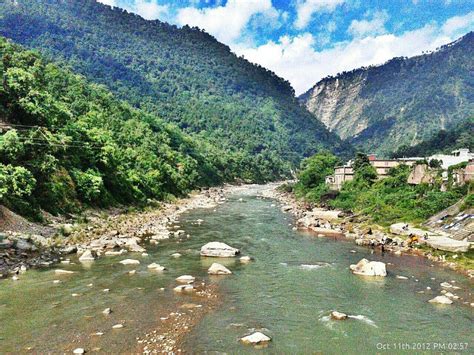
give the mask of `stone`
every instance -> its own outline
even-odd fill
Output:
[[[186,292],[191,292],[195,291],[195,290],[194,286],[190,284],[185,284],[187,285],[180,285],[176,287],[173,289],[174,291],[179,293]]]
[[[15,244],[16,249],[18,249],[22,251],[34,251],[38,249],[31,243],[24,239],[18,239]]]
[[[124,325],[122,324],[117,324],[112,327],[114,329],[120,329],[124,327]]]
[[[107,308],[103,310],[102,313],[106,315],[110,314],[112,312],[111,309],[112,308]]]
[[[386,277],[386,268],[385,263],[381,262],[371,261],[366,260],[368,259],[361,259],[357,264],[349,266],[354,274],[366,276],[377,276]]]
[[[469,251],[470,247],[470,243],[466,241],[461,241],[453,239],[446,237],[431,237],[425,242],[430,246],[435,249],[456,253],[463,253]]]
[[[77,348],[73,350],[73,354],[84,354],[85,352],[86,351],[82,348]]]
[[[0,240],[0,249],[8,249],[12,247],[13,247],[14,242],[8,239],[2,239],[4,240]]]
[[[140,264],[140,261],[139,260],[131,259],[126,259],[119,262],[123,265],[136,265]]]
[[[88,262],[93,261],[96,259],[97,255],[96,253],[90,250],[86,250],[81,256],[80,258],[79,256],[79,261],[82,262]]]
[[[19,276],[18,278],[16,275],[12,277],[13,282],[14,281],[18,281],[19,280]]]
[[[189,284],[194,282],[196,278],[190,275],[183,275],[177,278],[176,277],[176,281],[180,283],[184,283]]]
[[[444,288],[450,288],[454,287],[449,283],[447,282],[444,282],[440,283],[440,286]]]
[[[56,269],[55,272],[55,274],[60,275],[64,275],[73,274],[76,272],[67,270],[60,269]]]
[[[208,274],[215,275],[225,275],[232,274],[232,272],[227,268],[221,264],[217,263],[213,263],[209,269],[208,270]]]
[[[106,251],[104,254],[104,255],[109,256],[117,256],[127,253],[127,250],[123,249],[119,250],[121,251]]]
[[[344,320],[348,318],[347,314],[336,311],[332,311],[331,314],[331,319],[338,320]]]
[[[249,256],[241,256],[243,257],[239,257],[241,258],[239,259],[241,263],[250,263],[252,260],[253,259]]]
[[[149,265],[148,264],[147,268],[155,271],[162,271],[166,270],[166,268],[156,263],[153,263]]]
[[[397,279],[406,280],[409,278],[404,276],[398,275],[396,277]]]
[[[201,256],[212,257],[234,257],[240,253],[240,250],[232,247],[224,243],[220,242],[212,242],[205,244],[201,249],[200,254]]]
[[[182,256],[182,254],[178,253],[173,253],[171,256],[174,258],[178,258]]]
[[[69,236],[73,231],[73,225],[71,224],[64,224],[61,228],[62,234],[65,236]]]
[[[244,344],[257,345],[265,344],[272,340],[271,339],[271,338],[264,334],[260,332],[255,332],[252,334],[244,337],[239,340]]]
[[[132,275],[136,274],[136,270],[132,270],[127,273],[131,275]]]
[[[58,284],[62,282],[59,280],[53,280],[54,285],[55,284]]]
[[[444,304],[449,305],[447,304],[452,304],[453,302],[451,299],[444,295],[440,295],[428,301],[428,302],[438,304]]]

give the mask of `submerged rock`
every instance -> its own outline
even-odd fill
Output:
[[[204,245],[201,249],[200,254],[201,256],[212,257],[234,257],[240,253],[240,250],[232,247],[224,243],[220,242],[211,242]]]
[[[253,259],[249,256],[241,256],[243,257],[239,257],[241,258],[239,259],[241,263],[250,263],[252,260]]]
[[[120,261],[120,264],[125,265],[135,265],[140,264],[140,261],[135,259],[127,259]]]
[[[264,334],[260,332],[256,332],[252,334],[244,337],[239,340],[244,344],[259,345],[268,343],[271,339],[271,338]]]
[[[364,258],[354,265],[351,265],[350,268],[354,274],[366,276],[377,276],[386,277],[386,267],[384,262],[369,261]]]
[[[185,285],[180,285],[176,287],[173,289],[174,291],[179,293],[186,292],[192,292],[196,290],[192,284],[187,284]]]
[[[428,301],[428,302],[438,304],[452,304],[453,302],[451,299],[446,296],[442,295],[440,295]]]
[[[227,268],[221,264],[217,263],[213,263],[209,269],[208,270],[208,274],[215,275],[223,275],[232,274],[232,272]]]

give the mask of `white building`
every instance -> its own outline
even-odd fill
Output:
[[[472,159],[474,159],[474,153],[470,153],[469,149],[460,149],[452,151],[451,155],[438,154],[428,157],[427,160],[430,161],[434,159],[442,161],[442,168],[445,170],[452,166],[463,162],[467,162]]]

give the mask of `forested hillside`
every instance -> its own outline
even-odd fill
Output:
[[[474,33],[471,32],[455,42],[445,46],[432,53],[410,58],[395,58],[380,66],[362,68],[323,79],[299,98],[305,106],[329,128],[343,139],[366,151],[375,152],[386,156],[390,155],[401,146],[412,146],[430,138],[441,130],[448,130],[474,115]]]
[[[257,171],[258,161],[243,161],[239,155],[229,155],[205,142],[194,139],[180,132],[178,128],[162,121],[155,116],[133,108],[128,104],[115,99],[111,93],[103,87],[87,83],[83,78],[42,59],[39,55],[21,48],[0,37],[0,75],[2,82],[0,89],[0,203],[24,214],[38,216],[39,207],[53,213],[63,213],[73,211],[82,205],[106,206],[117,203],[144,203],[151,199],[164,199],[172,195],[179,196],[198,186],[212,185]]]
[[[474,116],[467,121],[459,124],[449,130],[442,130],[429,139],[414,146],[401,146],[392,156],[396,158],[401,157],[425,157],[439,153],[443,153],[448,154],[456,149],[463,148],[468,148],[471,152],[474,151]]]
[[[328,130],[299,104],[289,83],[267,70],[234,55],[230,49],[199,29],[186,27],[181,28],[157,21],[147,21],[136,15],[89,0],[7,0],[0,8],[0,34],[31,48],[35,48],[52,58],[64,60],[76,71],[83,74],[93,81],[107,85],[112,91],[135,106],[176,124],[185,131],[206,139],[223,150],[237,152],[245,160],[261,162],[263,169],[255,174],[267,179],[289,170],[287,162],[298,163],[301,158],[312,154],[321,148],[327,148],[338,154],[350,152],[349,146]]]

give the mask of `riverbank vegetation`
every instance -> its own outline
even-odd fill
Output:
[[[375,223],[385,226],[398,221],[421,223],[429,217],[457,202],[460,199],[467,195],[465,205],[472,204],[472,186],[455,187],[451,185],[447,191],[441,191],[441,179],[433,184],[410,185],[406,182],[411,169],[407,165],[402,165],[391,169],[388,177],[379,180],[375,171],[364,154],[358,154],[354,161],[354,180],[345,182],[340,192],[330,191],[325,182],[325,176],[332,174],[334,167],[339,160],[330,153],[326,152],[317,154],[302,163],[298,181],[292,188],[297,196],[311,203],[327,205],[334,208],[353,211],[354,213],[366,215]]]
[[[262,181],[269,177],[277,177],[284,173],[282,165],[274,163],[277,158],[270,154],[253,158],[241,152],[222,151],[203,139],[193,138],[183,133],[176,127],[165,122],[153,115],[131,107],[128,103],[117,100],[104,86],[88,83],[84,78],[44,60],[36,53],[27,51],[0,37],[0,75],[2,82],[0,89],[0,203],[24,215],[40,219],[39,208],[55,214],[77,211],[82,205],[104,207],[116,204],[140,204],[182,195],[197,187],[213,185],[238,178]]]

